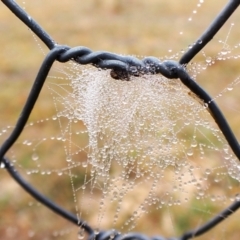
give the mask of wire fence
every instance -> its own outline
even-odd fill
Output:
[[[22,132],[27,122],[37,100],[45,81],[52,66],[55,61],[63,62],[74,61],[79,64],[91,64],[97,68],[106,69],[111,69],[111,77],[117,80],[130,81],[132,76],[138,77],[143,75],[160,74],[169,79],[180,79],[183,84],[192,92],[198,96],[204,103],[204,107],[208,110],[222,132],[235,155],[240,161],[240,147],[236,138],[223,114],[214,100],[187,72],[186,67],[189,63],[211,40],[228,19],[239,6],[240,0],[230,0],[204,33],[198,39],[183,55],[179,61],[167,60],[161,62],[158,58],[152,57],[147,57],[141,60],[134,57],[124,56],[102,51],[94,52],[90,49],[86,47],[75,47],[71,48],[68,46],[57,44],[45,30],[36,22],[13,0],[1,0],[5,5],[26,25],[35,33],[50,50],[43,62],[37,75],[26,103],[11,134],[2,145],[0,149],[0,157],[1,163],[5,168],[13,179],[24,189],[37,200],[56,213],[74,224],[83,228],[89,234],[88,239],[107,239],[111,238],[118,239],[149,239],[149,237],[139,233],[131,233],[123,235],[116,231],[113,236],[113,231],[101,231],[95,236],[93,228],[82,219],[67,211],[36,190],[37,189],[25,180],[6,156],[6,154],[16,141]],[[183,240],[190,239],[201,235],[213,228],[232,214],[237,211],[240,206],[240,202],[237,198],[233,203],[221,212],[198,228],[190,230],[184,233],[179,237],[175,237],[170,239]],[[159,236],[151,238],[158,240],[167,239]]]

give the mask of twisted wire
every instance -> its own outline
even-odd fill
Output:
[[[165,61],[161,62],[158,58],[154,57],[147,57],[141,60],[135,57],[129,56],[124,56],[104,51],[98,51],[94,52],[88,48],[80,46],[71,48],[66,46],[66,51],[59,56],[57,60],[61,62],[66,62],[71,59],[80,64],[91,64],[96,67],[104,69],[111,69],[111,76],[115,79],[126,80],[130,80],[131,75],[136,77],[148,74],[161,74],[167,78],[171,79],[178,77],[168,70],[168,66],[170,61]]]

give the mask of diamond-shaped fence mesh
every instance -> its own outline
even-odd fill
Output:
[[[25,104],[14,127],[9,126],[1,132],[3,142],[0,149],[1,171],[5,169],[16,182],[37,201],[55,213],[77,228],[79,239],[149,239],[143,232],[139,233],[133,232],[138,221],[144,222],[148,229],[154,222],[146,224],[145,215],[156,213],[165,216],[166,212],[173,212],[175,208],[191,205],[201,212],[200,221],[196,222],[196,216],[186,224],[186,212],[179,211],[176,217],[170,217],[170,223],[174,226],[175,220],[183,225],[184,230],[179,227],[177,235],[169,238],[160,232],[150,239],[176,239],[182,240],[195,238],[216,228],[240,208],[239,194],[237,195],[240,178],[240,148],[237,139],[217,103],[216,99],[210,96],[196,81],[197,70],[190,63],[199,52],[204,53],[205,48],[232,15],[239,5],[240,1],[229,1],[202,35],[184,51],[170,59],[162,60],[156,57],[147,57],[141,58],[121,55],[105,51],[95,51],[83,46],[71,47],[57,43],[31,16],[13,0],[2,0],[3,4],[37,36],[49,49],[41,65]],[[34,113],[35,105],[45,84],[49,90],[56,113],[51,119],[29,121],[30,115]],[[68,178],[69,186],[74,207],[64,204],[58,192],[66,195],[64,187],[56,183],[40,182],[33,177],[39,174],[44,176],[54,174]],[[51,72],[55,62],[65,63],[59,72],[62,76],[45,83]],[[46,138],[44,130],[49,121],[55,121],[60,133]],[[51,234],[57,239],[69,231],[65,230]],[[64,158],[64,165],[54,166],[59,159],[54,159],[55,156]],[[36,123],[42,126],[39,132],[34,132],[31,127]],[[31,155],[19,149],[21,144],[26,149],[31,146]],[[53,184],[51,192],[45,194],[45,185]],[[223,204],[222,211],[214,211],[216,201],[219,205]],[[238,77],[227,89],[231,91],[238,82]],[[45,149],[45,156],[39,155],[40,148]],[[34,136],[30,141],[24,137],[28,134]],[[48,162],[47,169],[41,166]],[[29,236],[34,237],[34,233],[30,231]],[[221,52],[222,59],[226,52]],[[26,167],[27,176],[23,175]],[[206,59],[208,65],[212,60]],[[18,101],[15,96],[12,101]],[[46,160],[40,161],[40,157]]]

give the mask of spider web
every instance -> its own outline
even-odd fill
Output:
[[[178,206],[188,206],[193,200],[201,203],[202,212],[204,207],[208,209],[207,201],[223,204],[229,203],[229,198],[234,199],[237,192],[234,186],[238,186],[240,165],[230,150],[223,136],[214,123],[210,114],[201,101],[184,87],[179,80],[169,80],[160,76],[147,76],[139,78],[133,78],[130,82],[111,80],[108,71],[102,71],[92,68],[86,69],[74,64],[71,68],[76,75],[68,74],[72,91],[68,91],[66,95],[60,95],[56,87],[62,89],[62,85],[49,84],[49,88],[53,93],[53,97],[57,112],[57,117],[62,133],[61,137],[65,143],[64,148],[69,171],[73,186],[73,193],[79,202],[78,206],[80,213],[86,211],[98,229],[107,228],[104,224],[106,217],[113,227],[128,232],[134,230],[138,221],[144,221],[144,215]],[[81,171],[76,174],[85,175],[81,182],[76,184],[71,176],[76,172]],[[79,138],[85,138],[88,144],[78,146]],[[174,216],[170,217],[173,225],[169,228],[174,228]],[[83,152],[87,153],[85,158],[80,158]],[[92,217],[88,209],[93,210],[95,205]],[[83,127],[79,132],[79,125]],[[126,211],[128,215],[125,220]]]
[[[48,80],[44,91],[22,135],[9,154],[15,165],[33,185],[59,204],[84,219],[94,227],[97,234],[100,229],[115,229],[122,232],[139,231],[151,235],[178,236],[187,230],[201,225],[234,200],[239,192],[239,176],[240,166],[204,104],[177,80],[169,80],[159,75],[133,78],[129,82],[112,80],[108,71],[103,71],[87,66],[81,66],[71,63],[66,65],[57,65]],[[239,43],[232,44],[229,38],[230,34],[225,30],[223,40],[214,41],[220,48],[214,56],[207,48],[188,70],[195,77],[204,79],[214,66],[232,66],[239,57]],[[33,230],[27,220],[28,238],[65,239],[76,235],[75,227],[53,215],[31,199],[27,201],[28,211],[23,218],[50,219],[54,231],[48,232],[49,225],[35,226]],[[239,78],[234,75],[227,87],[220,88],[213,83],[215,100],[223,105],[227,105],[226,112],[228,117],[229,104],[225,102],[229,95],[236,97]],[[235,228],[234,220],[224,223],[206,235],[212,239],[218,239],[220,231],[223,238]],[[168,58],[178,59],[182,52],[174,53],[176,49],[168,49]],[[12,130],[12,125],[2,128],[1,140],[5,138]],[[188,19],[189,23],[194,20],[195,9]],[[85,235],[81,229],[78,236],[81,240]],[[8,229],[9,236],[14,233],[13,227]],[[39,120],[39,112],[47,117]],[[230,32],[234,25],[230,24],[227,28]],[[199,1],[196,6],[201,5],[204,1]],[[179,35],[186,34],[180,30]],[[57,221],[61,222],[58,226]]]

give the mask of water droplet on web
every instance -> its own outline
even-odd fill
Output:
[[[78,233],[78,239],[80,240],[84,239],[85,235],[85,233],[84,229],[80,229]]]
[[[35,161],[39,159],[39,155],[38,154],[34,152],[32,155],[32,160]]]
[[[207,57],[205,61],[207,62],[205,63],[211,63],[212,62],[212,58],[211,57]]]
[[[228,53],[228,51],[221,51],[220,54],[223,55],[227,55]]]
[[[223,156],[225,160],[229,160],[231,158],[231,154],[227,153],[229,152],[224,152]]]
[[[204,103],[204,107],[207,108],[208,108],[208,103]]]
[[[23,141],[23,145],[31,146],[32,144],[32,142],[28,140],[24,140],[26,141]]]
[[[198,144],[196,139],[193,139],[191,145],[191,147],[197,147],[197,143]]]
[[[206,169],[205,171],[206,175],[210,175],[212,171],[210,170],[212,169]]]
[[[108,78],[107,71],[99,71],[94,69],[88,70],[78,66],[85,75],[79,74],[72,76],[66,92],[69,96],[63,96],[59,101],[62,108],[58,111],[57,116],[51,117],[55,124],[62,124],[60,131],[52,137],[47,139],[53,145],[58,139],[57,144],[64,146],[63,150],[66,161],[64,165],[53,171],[61,180],[69,176],[73,177],[74,189],[82,198],[73,200],[79,208],[80,216],[85,216],[85,209],[89,209],[97,202],[96,216],[99,226],[108,218],[107,214],[108,208],[113,208],[114,213],[108,219],[111,224],[119,224],[123,210],[121,202],[131,194],[139,193],[134,191],[139,187],[146,195],[146,201],[142,202],[144,208],[136,206],[137,211],[133,212],[131,221],[126,221],[127,230],[134,226],[136,220],[152,210],[156,205],[159,209],[170,206],[177,206],[196,199],[210,198],[209,190],[211,190],[210,182],[217,178],[216,186],[223,175],[216,177],[217,168],[210,169],[215,164],[203,165],[199,158],[201,153],[203,160],[216,153],[217,157],[224,152],[222,147],[225,141],[209,119],[209,115],[197,101],[191,97],[179,81],[174,82],[159,76],[149,76],[128,82],[114,81]],[[194,72],[206,69],[213,60],[207,58],[203,65],[195,67]],[[41,163],[39,172],[43,169],[42,173],[47,177],[50,172]],[[166,189],[161,187],[160,181],[167,183]],[[83,240],[84,236],[80,229],[78,238]],[[178,193],[185,194],[178,200]],[[53,89],[53,94],[58,93],[57,89]],[[95,228],[94,233],[98,234],[99,230]],[[77,205],[82,199],[83,205]],[[201,40],[194,44],[202,44]],[[226,161],[221,158],[221,164]],[[33,153],[32,160],[36,159]],[[195,153],[196,159],[192,157]],[[36,165],[41,162],[37,160]],[[113,232],[111,239],[115,236]],[[69,172],[74,172],[71,176]],[[71,93],[70,86],[73,90]]]
[[[240,201],[240,194],[236,194],[235,196],[235,200],[238,201]]]
[[[88,162],[83,162],[82,164],[83,168],[86,168],[88,166]]]
[[[216,197],[213,195],[214,196],[210,196],[212,197],[210,198],[212,202],[215,202],[216,201]]]
[[[224,152],[228,153],[229,151],[229,145],[228,144],[224,144],[223,147]]]
[[[116,232],[115,234],[115,229],[112,234],[111,232],[110,239],[114,239]]]
[[[204,191],[202,189],[198,191],[199,196],[204,196]]]
[[[3,168],[1,169],[5,168],[5,165],[2,161],[0,164],[0,168]]]
[[[193,154],[193,149],[191,148],[189,148],[186,153],[187,153],[188,156],[192,156]]]
[[[31,230],[29,230],[28,233],[28,237],[31,238],[35,236],[35,232]]]

